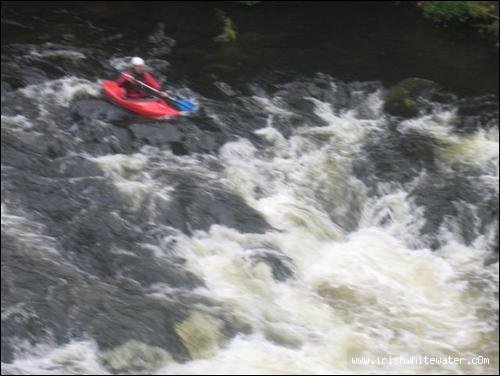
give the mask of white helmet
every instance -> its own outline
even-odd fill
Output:
[[[144,60],[142,58],[138,57],[133,57],[131,60],[132,65],[137,66],[143,66],[144,64]]]

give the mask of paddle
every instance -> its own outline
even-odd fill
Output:
[[[160,91],[148,85],[129,74],[122,72],[117,69],[113,67],[113,69],[119,72],[129,79],[131,79],[142,87],[148,89],[153,95],[162,99],[168,98],[180,111],[192,111],[196,109],[197,105],[187,100],[175,98],[170,95],[169,93]],[[163,96],[164,93],[168,96]]]

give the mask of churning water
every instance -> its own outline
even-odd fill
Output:
[[[214,101],[186,88],[180,91],[202,105],[199,113],[176,121],[143,122],[102,101],[99,82],[70,75],[52,80],[33,68],[25,73],[33,83],[18,87],[2,86],[2,374],[138,373],[179,374],[469,373],[498,373],[498,116],[459,114],[460,97],[444,103],[426,102],[427,110],[415,119],[401,121],[383,112],[384,87],[378,82],[341,82],[324,73],[274,86],[274,91],[249,82],[249,94],[236,94],[227,83],[218,83],[229,95]],[[353,357],[487,357],[490,364],[355,365]],[[89,50],[52,45],[24,49],[23,62],[47,63],[56,58],[81,67],[91,58]]]

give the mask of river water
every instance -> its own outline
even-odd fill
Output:
[[[113,3],[91,6],[77,2],[73,7],[2,4],[2,214],[2,374],[154,373],[171,374],[498,373],[498,113],[488,105],[467,113],[473,104],[498,101],[498,58],[481,40],[434,28],[403,5],[381,4],[360,14],[355,5],[260,5],[252,7],[215,3],[127,4]],[[100,92],[100,81],[114,76],[107,64],[123,67],[133,55],[142,55],[156,76],[167,80],[170,90],[201,105],[197,113],[175,120],[146,121],[105,102]],[[445,101],[423,100],[420,116],[406,120],[388,116],[382,109],[388,86],[412,75],[434,80],[449,91]],[[465,357],[463,364],[353,364],[352,358],[413,357]],[[219,30],[214,10],[218,7],[235,19],[240,39],[235,45],[212,42]]]

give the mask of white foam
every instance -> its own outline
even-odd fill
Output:
[[[47,345],[39,346],[32,349],[30,354],[24,354],[20,356],[12,363],[7,364],[2,362],[2,374],[11,374],[64,375],[92,374],[101,375],[110,374],[99,363],[97,348],[96,344],[91,341],[83,341],[79,342],[72,342],[67,345],[60,347],[55,347]]]
[[[162,151],[153,147],[143,147],[139,152],[131,155],[117,154],[106,155],[97,157],[87,156],[88,160],[95,162],[105,173],[107,178],[112,182],[123,197],[130,199],[135,209],[149,201],[151,212],[156,212],[155,207],[157,200],[167,202],[171,200],[171,193],[175,190],[175,186],[167,183],[161,176],[161,170],[165,169],[172,173],[180,171],[185,174],[190,174],[210,182],[219,178],[216,174],[208,169],[204,164],[214,157],[198,158],[197,156],[179,157],[174,155],[169,151]]]
[[[274,101],[268,98],[257,96],[253,96],[252,98],[267,112],[274,115],[285,116],[285,117],[289,116],[293,116],[294,114],[293,112],[286,110],[279,105],[279,98],[276,98]],[[277,104],[273,102],[278,102],[278,104]]]
[[[133,206],[137,209],[152,194],[165,201],[170,201],[170,193],[174,187],[157,184],[150,176],[146,168],[149,162],[149,159],[145,154],[138,153],[131,155],[127,155],[119,154],[96,157],[89,157],[88,159],[97,163],[110,179],[121,194],[128,199],[132,200]]]
[[[40,257],[44,257],[47,254],[58,254],[57,247],[57,241],[53,237],[45,235],[45,225],[32,220],[18,214],[13,214],[3,202],[1,208],[1,225],[2,235],[9,235],[12,240],[25,252],[28,252],[32,254],[35,252],[40,252]]]
[[[83,79],[74,77],[69,77],[32,85],[31,85],[19,90],[20,92],[40,105],[49,104],[57,104],[67,108],[75,97],[75,96],[84,94],[91,96],[100,96],[100,84]]]
[[[499,134],[498,129],[493,128],[488,131],[479,129],[475,133],[458,137],[454,137],[448,140],[446,145],[440,152],[440,157],[450,163],[458,163],[476,166],[483,169],[491,165],[494,170],[498,171],[499,151]]]
[[[92,158],[126,197],[145,199],[153,192],[162,192],[168,200],[168,187],[152,174],[163,169],[193,174],[200,177],[200,184],[217,182],[236,193],[267,220],[272,227],[264,234],[245,233],[216,224],[206,231],[195,231],[191,237],[177,232],[169,237],[176,240],[175,253],[186,259],[186,267],[204,281],[204,286],[194,289],[193,294],[215,301],[228,316],[251,327],[251,334],[238,336],[226,342],[214,341],[206,358],[180,364],[173,362],[154,371],[160,374],[238,374],[477,373],[494,373],[498,371],[497,305],[498,301],[498,262],[485,266],[494,232],[493,224],[467,247],[461,239],[453,221],[445,223],[441,230],[442,247],[436,251],[429,250],[418,232],[425,222],[422,209],[415,205],[407,192],[425,178],[425,172],[407,185],[379,184],[377,195],[369,197],[363,183],[353,177],[353,166],[365,141],[375,132],[384,131],[384,118],[359,119],[356,110],[336,115],[329,104],[314,100],[317,115],[328,123],[325,127],[299,127],[286,139],[273,126],[273,116],[286,116],[275,102],[261,102],[270,119],[266,126],[254,133],[270,142],[264,151],[242,138],[225,144],[219,151],[218,161],[224,168],[221,173],[213,171],[196,157],[177,157],[154,148],[145,148],[133,155],[114,155]],[[384,367],[354,366],[350,357],[361,356],[485,356],[491,358],[491,364],[473,368],[466,365],[425,365]],[[418,131],[449,144],[465,136],[455,136],[449,127],[454,115],[453,110],[404,122],[399,131]],[[473,160],[484,174],[481,178],[494,185],[498,175],[491,175],[488,164],[499,155],[488,148],[487,157],[460,156],[467,163]],[[48,370],[55,365],[51,354],[47,364],[39,357],[26,363],[17,361],[12,365],[29,372]],[[275,279],[271,265],[262,258],[270,254],[292,272],[288,279]],[[96,349],[87,343],[87,352],[79,355],[96,372],[102,371],[96,363]],[[179,291],[157,284],[149,295],[162,300]],[[478,130],[479,142],[498,143],[498,129],[483,134]],[[379,96],[375,94],[364,102],[373,114],[380,114]],[[346,232],[340,223],[357,222],[357,227]],[[158,257],[163,257],[163,247],[147,247]],[[443,157],[441,162],[448,168],[456,160]],[[63,373],[69,371],[56,365],[55,369]]]
[[[29,130],[33,127],[33,123],[26,117],[20,114],[13,116],[1,115],[1,124],[2,128],[7,128],[11,130],[18,131],[24,131]]]
[[[454,132],[453,123],[456,117],[456,110],[442,110],[419,118],[407,120],[401,123],[399,129],[402,133],[415,132],[433,137],[441,145],[437,154],[446,164],[458,164],[472,165],[482,169],[492,165],[498,170],[499,148],[499,133],[498,128],[492,128],[488,130],[479,129],[470,134],[459,134]]]
[[[286,140],[270,125],[256,132],[272,144],[262,153],[244,138],[227,144],[220,149],[220,157],[225,167],[224,182],[264,216],[275,229],[263,234],[245,234],[220,226],[213,226],[208,232],[199,231],[191,238],[179,237],[178,251],[186,257],[188,268],[202,278],[207,286],[195,290],[224,304],[227,310],[252,327],[254,335],[237,337],[211,358],[163,368],[161,372],[184,373],[259,374],[288,373],[320,374],[369,372],[392,373],[463,373],[469,370],[467,365],[400,366],[391,368],[357,367],[350,363],[351,356],[425,356],[491,356],[491,364],[476,367],[474,371],[493,372],[498,361],[494,305],[498,288],[498,263],[485,269],[484,262],[490,253],[487,249],[464,246],[453,229],[442,240],[444,245],[438,252],[427,249],[419,231],[425,222],[422,208],[417,207],[408,195],[407,189],[422,181],[421,175],[405,187],[398,185],[380,185],[378,196],[367,198],[362,183],[352,178],[352,165],[363,142],[372,132],[379,132],[383,126],[383,120],[359,120],[354,111],[336,116],[328,104],[316,103],[318,114],[331,125],[324,127],[299,129]],[[449,142],[456,137],[448,127],[453,115],[449,112],[404,123],[401,130],[412,128]],[[268,252],[289,258],[294,276],[284,282],[274,279],[271,266],[252,257]],[[349,214],[348,200],[353,200],[361,207],[359,229],[346,235],[332,220]],[[331,199],[330,214],[318,202],[318,195]],[[474,244],[480,248],[488,242],[479,238]],[[372,106],[380,106],[376,99]],[[483,289],[473,288],[479,283]]]
[[[193,239],[184,238],[180,245],[183,254],[187,256],[189,268],[204,280],[207,285],[196,292],[221,302],[241,320],[251,325],[257,336],[238,338],[209,361],[200,361],[167,369],[177,372],[203,373],[207,370],[226,372],[272,373],[278,368],[293,374],[299,368],[305,373],[337,373],[353,370],[350,358],[353,354],[402,355],[409,349],[415,349],[415,354],[440,355],[450,350],[457,353],[481,355],[478,349],[486,347],[494,334],[494,322],[487,326],[476,313],[489,306],[488,299],[493,299],[495,291],[495,280],[489,281],[480,275],[485,254],[451,243],[439,253],[423,249],[416,251],[407,249],[401,241],[379,228],[374,227],[362,229],[349,235],[346,241],[324,240],[289,227],[285,232],[271,232],[263,235],[245,234],[219,226],[213,226],[208,233],[198,231]],[[293,260],[295,277],[285,283],[274,280],[270,268],[266,264],[253,262],[250,257],[258,244],[261,249],[277,249]],[[480,294],[482,298],[470,299],[468,292],[470,272],[489,286]],[[300,362],[290,364],[283,359],[284,354]],[[470,265],[466,270],[457,267],[457,263]],[[268,361],[254,364],[259,357]],[[461,368],[457,366],[453,370],[460,373]],[[490,333],[490,337],[484,337],[482,333]],[[251,351],[240,351],[248,346]]]
[[[31,55],[35,57],[50,58],[64,58],[72,60],[77,60],[86,59],[87,57],[82,53],[77,51],[58,49],[60,50],[49,50],[41,52],[33,51],[30,52],[30,56]]]

